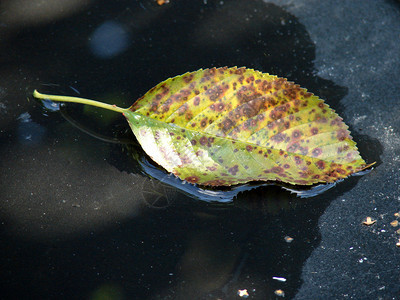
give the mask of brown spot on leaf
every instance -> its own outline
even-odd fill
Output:
[[[296,164],[299,165],[301,164],[303,160],[302,160],[300,156],[295,156],[294,159]]]
[[[312,135],[314,135],[318,134],[318,130],[319,132],[318,128],[314,127],[310,129],[312,130],[311,131]]]
[[[298,130],[294,130],[292,134],[292,138],[295,139],[297,139],[301,137],[301,132]]]
[[[340,130],[338,130],[337,133],[337,139],[340,141],[342,141],[349,137],[349,135],[347,131],[348,130],[342,129]]]
[[[283,168],[278,166],[276,166],[272,168],[271,171],[272,172],[278,174],[283,172]]]
[[[344,175],[346,174],[346,171],[340,168],[337,168],[336,170],[339,174]]]
[[[224,110],[225,106],[225,104],[223,103],[218,103],[216,107],[216,110],[220,112]]]
[[[202,146],[203,144],[203,146],[207,145],[208,141],[208,140],[206,136],[202,136],[199,141]]]
[[[228,169],[228,172],[232,175],[236,175],[236,174],[238,171],[238,165],[236,165]]]
[[[322,154],[322,149],[320,148],[317,148],[313,149],[312,153],[313,157],[317,157]]]
[[[198,182],[200,178],[197,176],[191,175],[193,176],[186,177],[185,179],[187,182],[194,183]]]
[[[225,119],[222,124],[223,124],[223,130],[226,131],[227,131],[232,128],[233,124],[234,124],[232,120],[230,119]]]
[[[183,78],[184,82],[188,84],[189,83],[193,80],[194,74],[192,73],[190,73],[183,76]]]
[[[277,143],[281,143],[281,142],[285,141],[286,135],[282,133],[279,133],[277,134],[272,137],[271,136],[271,140]]]
[[[325,169],[325,165],[326,165],[324,161],[320,160],[316,162],[316,167],[317,165],[318,169],[322,169],[321,170]]]
[[[213,180],[207,181],[203,183],[204,185],[213,186],[219,186],[228,185],[226,180],[218,179]]]

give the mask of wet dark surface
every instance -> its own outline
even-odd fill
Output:
[[[154,1],[77,1],[44,3],[40,1],[1,2],[0,43],[0,147],[1,293],[3,298],[82,298],[99,299],[104,296],[119,299],[235,299],[239,290],[247,289],[250,299],[274,299],[276,289],[284,290],[285,298],[308,299],[396,299],[400,294],[400,248],[395,246],[400,236],[390,224],[400,210],[399,171],[400,165],[400,108],[398,90],[400,79],[400,17],[398,1],[362,1],[338,5],[333,1],[173,1],[160,7]],[[88,130],[79,130],[63,117],[57,107],[45,109],[29,96],[33,89],[59,94],[78,95],[127,107],[157,83],[169,77],[202,68],[224,66],[244,66],[288,78],[320,96],[343,117],[367,162],[377,161],[376,169],[363,176],[349,178],[322,194],[308,199],[300,199],[278,187],[262,187],[241,193],[232,201],[217,203],[202,201],[179,188],[166,184],[168,174],[160,172],[149,177],[137,159],[144,156],[136,146],[111,143],[112,138],[131,139],[126,121],[117,114],[71,105],[62,112]],[[361,224],[368,215],[377,220],[370,228]],[[284,241],[286,236],[293,237],[293,242]],[[272,277],[283,277],[287,281],[283,282]]]

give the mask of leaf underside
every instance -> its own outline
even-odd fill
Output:
[[[296,185],[307,185],[330,182],[346,177],[367,167],[365,162],[361,157],[345,123],[324,101],[295,84],[279,77],[244,68],[229,67],[200,70],[168,79],[154,87],[135,103],[124,114],[143,149],[153,160],[168,171],[189,182],[207,186],[228,186],[253,181],[279,181]]]

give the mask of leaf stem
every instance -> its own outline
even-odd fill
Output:
[[[52,95],[44,94],[40,93],[36,90],[34,90],[33,96],[36,98],[46,100],[56,101],[61,102],[68,102],[84,104],[99,107],[104,109],[111,110],[116,112],[123,113],[129,110],[125,108],[121,108],[115,105],[112,105],[93,100],[86,99],[77,97],[66,96]]]

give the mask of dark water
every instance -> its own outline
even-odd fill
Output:
[[[128,126],[121,116],[95,109],[71,105],[63,109],[64,118],[58,108],[47,102],[46,109],[29,97],[33,89],[58,94],[78,95],[127,107],[154,85],[166,78],[201,68],[217,66],[244,66],[288,78],[322,97],[340,114],[343,109],[339,101],[348,93],[346,88],[316,76],[313,65],[315,47],[303,25],[282,8],[262,1],[173,1],[160,7],[153,1],[96,1],[64,7],[58,6],[46,15],[35,9],[11,23],[13,10],[6,10],[1,29],[5,42],[1,49],[3,74],[9,74],[0,91],[7,94],[7,112],[1,115],[0,155],[3,159],[1,163],[2,229],[1,234],[2,296],[9,298],[57,298],[124,299],[235,299],[238,290],[247,289],[250,299],[267,299],[276,297],[274,291],[282,288],[287,299],[294,297],[302,282],[300,275],[303,265],[320,240],[317,223],[329,203],[355,186],[359,178],[353,177],[341,182],[328,191],[309,199],[301,199],[280,187],[270,186],[234,193],[235,197],[219,197],[215,203],[209,194],[201,198],[192,187],[178,189],[170,176],[149,165],[138,146],[111,142],[132,139]],[[379,161],[380,144],[367,136],[355,135],[355,139],[363,156],[368,162]],[[85,132],[77,129],[70,122],[76,122]],[[285,237],[293,237],[293,242],[285,242]],[[286,281],[280,281],[272,277],[284,277]]]

